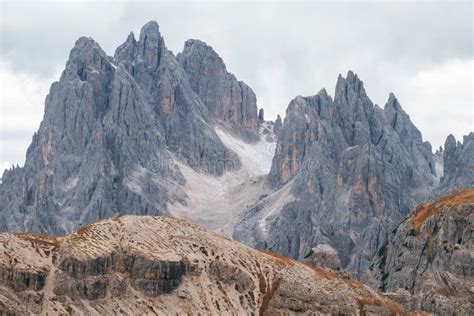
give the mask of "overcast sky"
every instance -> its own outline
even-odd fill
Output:
[[[367,93],[373,102],[383,107],[390,92],[395,93],[403,107],[428,141],[435,147],[442,145],[447,135],[453,133],[457,139],[474,130],[473,81],[473,6],[471,2],[404,2],[400,3],[346,2],[279,3],[273,2],[218,3],[186,2],[175,3],[121,2],[5,2],[0,0],[1,29],[0,44],[0,118],[0,171],[11,163],[22,165],[32,135],[38,128],[43,115],[45,97],[52,82],[58,79],[76,39],[81,36],[91,36],[112,56],[116,47],[124,41],[131,30],[137,35],[142,25],[151,20],[156,20],[167,45],[175,54],[182,50],[186,39],[198,38],[212,46],[224,60],[229,71],[248,84],[256,93],[259,107],[264,107],[267,120],[284,113],[289,101],[298,95],[314,95],[324,86],[332,96],[338,73],[345,75],[350,68],[364,81]]]

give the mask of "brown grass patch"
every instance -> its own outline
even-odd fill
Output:
[[[405,315],[404,313],[399,306],[399,305],[393,302],[389,301],[387,301],[377,298],[363,296],[359,296],[355,298],[359,306],[361,311],[362,311],[364,306],[367,305],[379,306],[384,307],[391,312],[396,314]]]
[[[69,236],[69,239],[72,241],[85,241],[86,239],[87,234],[91,231],[94,225],[95,224],[90,224],[83,226],[76,230],[76,232],[75,232]]]
[[[37,233],[14,233],[18,238],[22,239],[31,243],[35,246],[36,245],[42,246],[51,247],[55,249],[59,248],[60,244],[59,240],[58,238],[54,236],[50,236]]]
[[[348,280],[344,280],[345,283],[352,288],[365,289],[365,285],[359,281],[350,279]]]
[[[114,216],[110,219],[115,222],[119,222],[120,224],[122,215],[118,215]]]
[[[283,266],[292,266],[295,264],[294,260],[276,253],[266,250],[257,248],[256,250],[267,255],[271,256],[278,265]]]
[[[418,205],[410,220],[413,228],[417,233],[420,231],[421,227],[425,221],[429,218],[442,212],[444,208],[448,207],[452,207],[469,204],[474,204],[474,189],[466,189],[457,192],[453,194],[443,197],[431,203],[422,203]]]
[[[93,224],[90,224],[83,226],[78,229],[75,233],[75,234],[80,235],[84,235],[88,233],[92,228]]]
[[[333,271],[325,269],[321,267],[312,267],[312,269],[318,277],[330,280],[337,279],[339,279],[338,275]]]

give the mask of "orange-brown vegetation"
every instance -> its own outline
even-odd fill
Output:
[[[410,312],[406,315],[409,316],[427,316],[432,315],[432,314],[421,311],[412,311],[414,312]]]
[[[120,224],[121,220],[120,218],[123,216],[119,215],[116,215],[118,216],[114,216],[110,219],[112,219],[112,221],[119,222]]]
[[[53,247],[53,249],[55,249],[59,248],[60,244],[59,240],[57,237],[45,235],[37,233],[13,233],[18,237],[26,241],[29,241],[33,246],[38,245],[42,246]]]
[[[319,267],[312,267],[313,271],[315,272],[318,277],[327,279],[329,280],[336,279],[338,278],[337,274],[333,271],[329,270]]]
[[[292,266],[294,265],[294,261],[293,260],[289,258],[273,252],[266,250],[257,248],[256,250],[260,252],[264,253],[272,257],[277,264],[281,266]]]
[[[474,189],[466,189],[457,192],[451,195],[446,196],[439,199],[431,203],[422,203],[418,205],[414,213],[411,217],[411,223],[413,228],[416,232],[420,231],[421,227],[426,220],[431,217],[441,213],[445,207],[452,207],[469,204],[474,204]]]
[[[70,235],[70,240],[73,241],[85,241],[86,239],[86,235],[91,231],[94,224],[89,224],[79,228],[76,232]]]
[[[361,311],[363,310],[364,305],[382,306],[389,310],[391,312],[400,315],[404,315],[404,313],[399,306],[395,303],[376,298],[363,296],[359,296],[355,298],[359,305]]]
[[[350,279],[346,280],[344,280],[345,283],[352,288],[357,288],[361,289],[365,288],[364,284],[359,281]]]

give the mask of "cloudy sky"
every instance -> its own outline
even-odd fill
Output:
[[[457,139],[474,130],[473,73],[473,6],[470,1],[462,2],[310,2],[293,3],[285,2],[181,2],[177,3],[123,2],[7,2],[0,0],[0,170],[12,163],[22,165],[32,134],[38,129],[43,114],[45,97],[52,82],[58,79],[76,39],[81,36],[93,37],[112,56],[115,48],[124,41],[130,30],[138,34],[141,26],[150,20],[157,20],[167,45],[174,53],[180,52],[187,38],[198,38],[208,43],[223,57],[229,71],[251,86],[257,95],[259,107],[265,108],[267,118],[273,119],[278,113],[283,114],[290,100],[298,95],[313,95],[324,87],[333,95],[337,74],[346,74],[349,69],[355,71],[364,82],[367,91],[373,102],[383,106],[390,92],[394,93],[428,141],[435,147],[442,145],[447,135],[453,133]]]

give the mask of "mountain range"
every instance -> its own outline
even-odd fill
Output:
[[[435,153],[392,92],[383,108],[371,101],[360,78],[352,71],[338,77],[333,98],[324,88],[313,96],[298,96],[289,102],[284,119],[266,120],[263,109],[258,110],[256,95],[249,86],[229,73],[221,57],[207,44],[199,40],[186,40],[183,51],[175,55],[167,49],[157,23],[152,21],[143,26],[137,40],[132,32],[111,58],[92,38],[82,37],[76,41],[59,81],[53,83],[46,99],[43,120],[28,149],[24,166],[4,171],[0,185],[0,232],[31,232],[68,237],[40,237],[31,245],[48,244],[37,251],[57,254],[64,261],[48,263],[46,268],[58,271],[61,284],[37,273],[46,266],[34,266],[27,276],[19,275],[21,292],[29,288],[39,292],[46,285],[49,293],[38,308],[85,309],[74,301],[90,292],[94,300],[114,291],[116,286],[122,287],[129,305],[131,292],[146,300],[139,292],[174,291],[181,282],[132,276],[147,273],[147,268],[137,272],[127,263],[106,275],[90,262],[101,259],[114,266],[119,245],[111,241],[122,228],[111,219],[91,227],[102,227],[84,239],[92,253],[84,261],[71,253],[83,246],[72,242],[84,228],[79,227],[104,219],[122,215],[171,216],[184,219],[253,247],[302,261],[312,257],[316,248],[333,256],[329,268],[342,270],[386,293],[403,287],[411,298],[380,297],[374,291],[367,300],[378,304],[361,303],[359,290],[370,291],[363,285],[353,286],[346,305],[322,309],[306,301],[315,295],[294,301],[299,311],[317,310],[323,313],[342,313],[369,305],[382,309],[366,311],[375,314],[387,311],[385,301],[397,301],[404,310],[423,310],[434,312],[443,305],[451,312],[461,305],[466,312],[474,304],[472,300],[450,300],[422,303],[434,296],[424,287],[417,286],[426,275],[416,268],[405,273],[412,277],[396,276],[397,258],[412,258],[399,247],[416,239],[415,248],[427,244],[442,249],[442,244],[465,251],[460,255],[451,255],[448,263],[439,250],[434,264],[430,255],[427,271],[459,274],[466,282],[449,281],[452,297],[474,296],[472,224],[474,197],[470,194],[461,199],[464,207],[455,228],[448,211],[430,215],[429,225],[456,231],[447,238],[426,237],[428,224],[418,227],[412,237],[407,223],[420,212],[420,205],[474,186],[474,133],[465,136],[462,143],[449,134],[443,148]],[[186,290],[193,303],[180,305],[179,310],[194,308],[213,313],[262,309],[291,310],[287,296],[308,272],[297,263],[298,271],[277,278],[288,288],[278,286],[280,299],[265,298],[268,290],[274,294],[275,277],[257,282],[254,274],[235,286],[236,292],[245,287],[246,295],[225,292],[218,303],[207,301],[195,286]],[[238,260],[241,250],[236,250],[233,266],[207,266],[206,282],[216,277],[227,286],[237,281],[224,279],[236,272],[235,265],[248,270],[263,269]],[[153,233],[158,227],[172,227],[181,221],[125,216],[127,233],[137,233],[140,227]],[[29,253],[33,251],[27,244],[33,235],[18,234],[1,237]],[[60,288],[68,298],[57,306],[51,300],[51,287]],[[248,259],[247,248],[223,237],[221,246],[243,248],[242,256]],[[12,288],[14,270],[3,273],[3,285]],[[93,246],[104,235],[113,245]],[[105,284],[90,283],[90,276],[99,276]],[[124,277],[133,289],[114,283]],[[20,308],[24,298],[20,298],[7,308]],[[432,283],[440,284],[447,278],[429,277]],[[139,256],[135,258],[147,267],[156,267]],[[93,307],[98,313],[107,306],[97,302]],[[198,233],[199,229],[192,226],[186,235]],[[205,295],[217,295],[223,288],[217,288]],[[116,301],[117,308],[134,308]],[[460,230],[462,234],[461,243],[454,237]],[[336,275],[338,279],[347,281],[348,275]],[[146,244],[146,236],[141,236],[137,242]],[[182,262],[177,270],[191,268]],[[26,306],[24,312],[34,312],[34,307]],[[457,267],[455,273],[449,270],[451,264]],[[157,221],[156,227],[148,225],[149,221]],[[2,295],[13,296],[9,289]],[[157,239],[152,246],[160,248]],[[443,209],[455,207],[449,203]]]

